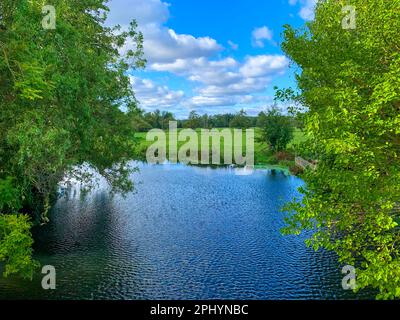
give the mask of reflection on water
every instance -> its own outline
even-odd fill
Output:
[[[0,279],[0,298],[61,299],[300,299],[355,298],[354,293],[342,291],[340,269],[332,255],[325,253],[315,253],[304,246],[304,237],[284,236],[280,235],[284,214],[278,211],[282,204],[298,195],[296,189],[303,183],[300,179],[277,172],[258,170],[252,175],[235,175],[234,169],[219,169],[188,167],[181,165],[149,166],[140,164],[140,172],[135,174],[136,191],[125,198],[117,196],[111,197],[105,187],[93,192],[83,201],[76,190],[69,190],[58,202],[51,213],[51,223],[34,231],[36,258],[44,265],[54,265],[57,271],[57,289],[53,291],[41,290],[41,274],[37,275],[32,282],[15,279]]]

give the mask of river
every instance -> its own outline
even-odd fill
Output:
[[[213,169],[176,165],[155,165],[139,164],[140,171],[134,174],[135,191],[125,197],[110,195],[106,187],[101,186],[82,199],[78,189],[71,188],[58,201],[50,213],[51,223],[34,230],[35,256],[43,265],[53,265],[56,269],[57,290],[42,290],[41,285],[41,273],[36,274],[33,281],[25,281],[14,277],[6,279],[0,277],[0,299],[259,299],[334,299],[355,298],[354,293],[343,290],[341,284],[343,276],[334,256],[325,252],[314,252],[303,244],[306,236],[282,236],[280,230],[284,225],[284,213],[279,210],[284,203],[299,195],[297,188],[303,184],[302,180],[279,171],[257,170],[251,175],[237,175],[232,168]]]

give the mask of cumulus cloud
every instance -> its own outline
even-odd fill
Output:
[[[253,78],[244,78],[239,81],[235,83],[226,86],[212,85],[204,87],[199,89],[198,92],[205,96],[213,96],[236,95],[243,95],[252,94],[257,92],[261,92],[265,90],[267,85],[270,83],[270,78],[261,78],[257,79]]]
[[[209,37],[203,37],[197,38],[191,35],[181,34],[177,34],[173,29],[162,28],[157,30],[153,30],[152,35],[144,30],[143,32],[145,37],[144,47],[145,55],[150,63],[165,62],[174,62],[176,59],[189,58],[210,57],[223,48],[213,39]]]
[[[204,106],[208,104],[211,106],[225,106],[229,104],[235,105],[239,103],[245,103],[248,99],[250,95],[263,92],[270,83],[273,77],[284,73],[288,66],[289,62],[285,56],[281,55],[259,55],[257,56],[248,56],[241,63],[230,57],[215,61],[204,58],[190,59],[179,59],[172,63],[157,63],[150,66],[151,69],[157,71],[170,72],[198,84],[198,86],[195,90],[197,95],[188,101],[188,104],[192,106]],[[247,100],[243,100],[244,96]]]
[[[252,35],[252,45],[255,47],[263,48],[265,45],[265,41],[271,41],[272,43],[273,36],[273,32],[266,26],[262,26],[264,27],[257,28],[253,30]]]
[[[299,12],[299,16],[303,19],[306,20],[313,20],[314,18],[314,11],[317,0],[289,0],[289,4],[293,6],[299,4],[300,4],[301,8]]]
[[[210,57],[224,48],[215,40],[209,37],[197,37],[186,34],[179,34],[164,25],[170,16],[168,4],[159,0],[112,0],[110,3],[110,12],[107,20],[107,24],[112,25],[118,24],[126,28],[132,19],[136,19],[139,25],[139,29],[144,35],[144,49],[145,55],[150,63],[165,62],[172,62],[179,58],[187,58]]]
[[[246,77],[262,77],[267,75],[276,74],[280,74],[287,68],[288,64],[288,60],[285,56],[279,55],[261,55],[257,56],[251,56],[246,58],[246,62],[240,70],[242,74]]]
[[[204,84],[208,84],[218,82],[226,83],[226,81],[235,81],[237,77],[232,70],[234,70],[240,65],[234,58],[227,58],[219,60],[210,60],[203,57],[202,58],[192,59],[178,59],[172,63],[157,63],[150,66],[151,69],[157,71],[171,72],[179,76],[185,77],[190,80],[200,82]]]
[[[248,56],[242,64],[230,57],[220,60],[214,61],[203,58],[193,59],[179,59],[172,63],[157,63],[150,66],[151,70],[159,71],[170,72],[180,76],[186,76],[189,80],[200,82],[204,84],[214,84],[219,83],[225,86],[229,81],[237,82],[244,78],[248,78],[261,77],[269,75],[280,74],[285,71],[288,65],[288,59],[282,55],[260,55],[256,56]]]
[[[161,86],[156,84],[152,81],[148,79],[141,79],[137,77],[131,76],[130,79],[133,87],[135,91],[136,97],[140,103],[140,106],[145,109],[148,110],[160,108],[169,108],[174,107],[180,104],[183,100],[185,95],[183,91],[174,91],[170,89],[166,86]]]

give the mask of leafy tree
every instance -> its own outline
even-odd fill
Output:
[[[153,128],[152,127],[151,124],[146,121],[144,113],[142,109],[137,108],[137,110],[136,111],[132,111],[131,115],[132,121],[132,126],[136,133],[137,132],[144,132],[149,130]]]
[[[256,125],[259,128],[263,128],[265,125],[266,113],[264,112],[260,112],[258,115]]]
[[[170,121],[174,121],[175,120],[174,115],[170,112],[164,111],[162,112],[158,109],[153,112],[151,112],[144,114],[143,119],[144,122],[149,124],[151,128],[163,129],[167,129]]]
[[[150,124],[151,128],[154,128],[161,129],[161,111],[157,109],[153,112],[149,112],[144,114],[144,120],[148,123]]]
[[[167,129],[169,126],[169,122],[175,120],[174,116],[171,112],[163,111],[161,114],[161,129]]]
[[[229,125],[231,128],[235,128],[244,129],[250,128],[251,124],[251,120],[247,117],[247,113],[242,109],[236,114],[230,122]]]
[[[357,290],[368,287],[379,290],[378,299],[400,298],[400,231],[399,227],[400,179],[400,39],[400,0],[339,0],[335,1],[318,1],[315,21],[308,23],[304,29],[296,30],[287,25],[283,49],[301,71],[297,76],[301,99],[309,111],[306,116],[306,131],[311,142],[309,148],[318,160],[317,171],[305,173],[306,187],[302,189],[303,200],[292,204],[287,207],[291,212],[288,218],[286,232],[298,234],[307,228],[316,231],[308,243],[316,249],[322,247],[336,252],[342,265],[355,265],[357,272]],[[347,4],[354,5],[356,12],[356,29],[343,28],[342,22],[346,17],[342,10]]]
[[[221,115],[216,115],[212,116],[210,120],[211,124],[212,127],[217,128],[225,128],[229,127],[230,123],[234,116],[233,114],[219,114]]]
[[[68,174],[85,183],[89,174],[75,169],[86,165],[105,177],[115,191],[126,191],[132,189],[132,183],[128,178],[131,169],[127,165],[133,146],[132,116],[136,108],[136,102],[127,73],[128,69],[143,67],[145,63],[143,57],[143,35],[136,31],[136,23],[132,22],[128,30],[122,32],[119,27],[109,28],[104,25],[107,7],[102,0],[53,0],[52,4],[56,10],[56,28],[50,31],[42,27],[42,1],[18,0],[1,0],[0,5],[0,186],[2,192],[0,203],[0,260],[6,261],[6,275],[13,273],[30,274],[35,265],[31,258],[30,246],[32,241],[29,231],[30,223],[27,217],[18,213],[29,212],[34,221],[47,220],[44,214],[49,207],[52,196],[55,192],[58,182]],[[120,50],[128,40],[136,48],[121,56]]]
[[[293,138],[293,126],[291,120],[286,116],[282,115],[278,109],[274,107],[266,113],[263,112],[259,114],[258,124],[262,129],[262,134],[264,139],[270,144],[271,148],[277,151],[281,151],[285,149],[287,145]]]
[[[202,125],[202,121],[201,116],[194,110],[190,112],[188,119],[184,124],[185,129],[186,128],[189,128],[196,129],[201,127]]]
[[[210,124],[211,120],[209,115],[205,114],[201,117],[202,127],[202,128],[206,129],[210,128]]]

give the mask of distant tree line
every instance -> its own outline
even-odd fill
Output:
[[[242,110],[234,114],[230,113],[211,115],[206,114],[202,115],[195,111],[191,111],[187,119],[177,119],[171,112],[156,110],[153,112],[145,112],[141,110],[137,110],[137,116],[134,118],[133,123],[135,130],[141,132],[145,132],[151,129],[168,129],[169,123],[171,121],[177,121],[178,128],[204,129],[217,128],[232,128],[245,129],[257,127],[264,128],[266,124],[266,119],[270,113],[281,118],[282,119],[280,125],[284,122],[290,123],[292,127],[303,127],[298,119],[290,115],[283,115],[277,108],[273,108],[268,112],[261,112],[256,116],[251,116],[247,115],[246,111]]]

